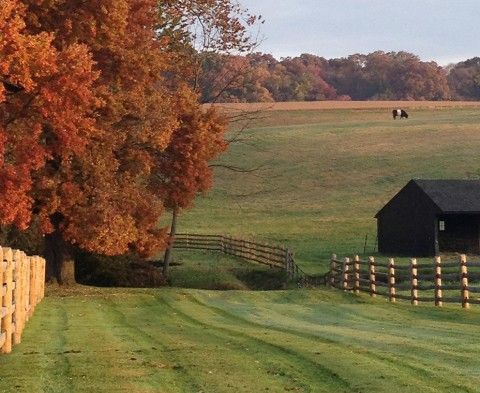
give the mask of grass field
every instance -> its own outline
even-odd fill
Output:
[[[158,290],[134,290],[77,288],[73,291],[51,293],[39,306],[25,333],[23,341],[10,356],[0,356],[0,392],[9,392],[146,392],[214,392],[335,392],[339,393],[396,392],[478,392],[480,361],[478,354],[480,347],[480,311],[463,312],[459,307],[440,309],[388,304],[384,301],[346,295],[339,291],[328,289],[261,292],[232,291],[224,292],[170,289]]]
[[[432,103],[410,103],[410,116],[408,120],[392,120],[390,110],[397,103],[378,104],[382,108],[375,108],[371,102],[362,109],[356,109],[359,103],[350,103],[353,109],[344,108],[348,103],[340,103],[343,109],[329,109],[327,104],[318,103],[319,110],[290,110],[287,104],[280,110],[264,111],[242,134],[243,142],[234,144],[222,159],[224,163],[246,168],[261,168],[251,173],[235,173],[218,168],[215,189],[197,201],[195,208],[181,216],[179,227],[181,232],[228,233],[240,236],[252,236],[276,243],[287,243],[296,253],[297,262],[309,273],[324,272],[331,252],[343,256],[363,252],[365,235],[368,235],[367,253],[372,253],[375,245],[376,229],[375,214],[396,192],[412,178],[460,178],[471,179],[480,177],[480,107],[454,107],[461,103],[446,103],[432,109]]]
[[[173,288],[153,289],[100,289],[79,286],[69,290],[51,288],[27,326],[22,342],[9,356],[0,356],[0,392],[118,392],[141,393],[304,392],[367,393],[480,392],[480,306],[464,312],[458,305],[437,309],[432,306],[413,307],[403,301],[395,304],[363,295],[357,296],[323,288],[307,290],[245,291],[258,286],[269,270],[251,269],[235,260],[216,254],[176,252],[172,276],[173,285],[200,288],[239,289],[227,291]],[[358,107],[354,102],[351,107],[306,109],[290,107],[263,112],[242,135],[242,143],[234,144],[221,162],[248,168],[260,166],[258,171],[240,174],[218,169],[215,188],[179,219],[180,232],[226,233],[256,237],[272,242],[284,243],[293,248],[302,267],[310,273],[324,273],[330,253],[335,252],[341,256],[363,251],[365,234],[369,235],[368,252],[373,248],[375,232],[374,214],[411,178],[480,178],[480,109],[475,107],[454,107],[408,106],[410,119],[393,121],[389,109],[398,105]]]

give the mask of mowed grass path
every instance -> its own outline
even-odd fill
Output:
[[[252,122],[241,136],[242,141],[232,145],[230,150],[222,157],[221,162],[245,168],[261,168],[251,173],[233,173],[217,167],[215,188],[196,202],[196,206],[181,217],[179,225],[182,232],[224,233],[261,238],[270,242],[287,244],[295,251],[297,262],[309,273],[321,273],[326,271],[330,253],[336,253],[342,256],[363,253],[365,235],[368,235],[367,254],[373,251],[376,234],[376,221],[373,216],[396,192],[412,178],[455,178],[476,179],[480,177],[480,108],[435,108],[409,109],[410,119],[393,121],[389,109],[284,110],[263,112],[259,120]]]
[[[406,304],[391,305],[380,299],[374,300],[362,295],[358,297],[327,289],[267,292],[175,290],[114,290],[79,287],[68,292],[52,292],[39,306],[24,335],[24,341],[10,356],[0,356],[0,392],[7,392],[220,392],[404,392],[478,392],[480,361],[480,314],[479,310],[463,311],[457,307],[438,309],[431,307],[414,308]]]

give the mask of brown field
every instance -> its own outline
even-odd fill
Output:
[[[270,110],[274,111],[291,110],[349,109],[380,109],[391,108],[416,109],[425,108],[423,109],[474,107],[480,107],[480,101],[317,101],[313,102],[287,102],[265,103],[220,103],[214,105],[228,110],[239,111],[259,111]]]

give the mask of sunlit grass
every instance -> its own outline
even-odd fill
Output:
[[[479,383],[480,311],[474,309],[466,313],[458,305],[437,309],[432,306],[411,307],[408,303],[389,304],[383,299],[372,299],[365,295],[359,297],[329,289],[262,292],[164,289],[156,290],[100,289],[80,287],[69,291],[53,291],[39,306],[24,335],[23,343],[15,347],[12,355],[0,356],[0,392],[136,392],[188,393],[209,392],[332,392],[424,393],[477,392]]]

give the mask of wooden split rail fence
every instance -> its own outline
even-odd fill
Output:
[[[407,300],[416,306],[420,302],[431,302],[440,307],[445,303],[461,303],[463,308],[469,308],[471,304],[480,304],[480,262],[468,261],[465,255],[460,255],[455,262],[442,262],[441,257],[435,257],[433,261],[428,263],[418,263],[416,258],[411,259],[409,264],[396,264],[394,259],[389,259],[387,263],[377,262],[372,256],[366,260],[362,260],[357,256],[340,260],[334,254],[331,259],[330,271],[328,277],[329,285],[336,288],[357,293],[361,291],[368,292],[373,297],[378,295],[387,297],[392,303],[398,299]]]
[[[0,295],[1,306],[0,311],[0,353],[10,353],[14,344],[20,344],[25,324],[33,314],[35,307],[44,297],[45,268],[45,260],[38,256],[27,256],[23,251],[0,247],[0,276],[1,280]]]
[[[307,275],[295,262],[293,252],[289,249],[283,246],[271,245],[255,241],[241,239],[225,235],[182,234],[175,234],[174,248],[181,249],[192,249],[216,251],[222,252],[226,254],[241,258],[246,260],[276,268],[285,270],[290,279],[298,281],[299,285],[312,284],[318,278]],[[322,276],[322,284],[324,280]]]

